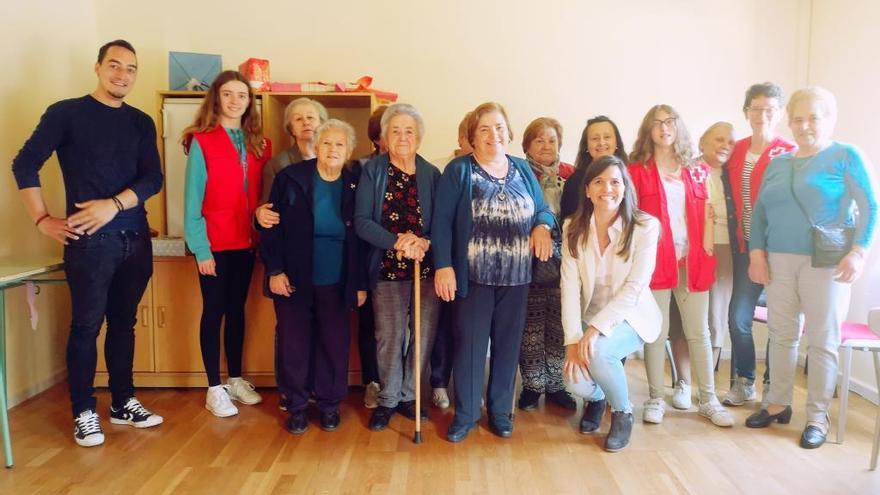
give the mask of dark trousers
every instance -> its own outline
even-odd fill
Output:
[[[64,251],[65,271],[71,296],[72,320],[67,346],[67,366],[73,417],[78,416],[83,411],[89,409],[95,410],[94,381],[97,359],[97,347],[96,340],[105,317],[107,321],[105,355],[113,407],[120,408],[134,393],[132,370],[135,340],[134,333],[138,305],[152,273],[152,248],[148,232],[120,231],[81,237],[77,240],[70,240]]]
[[[452,303],[441,302],[440,315],[430,362],[431,369],[430,378],[430,384],[432,388],[447,388],[449,383],[452,371],[453,348],[452,327]]]
[[[304,302],[297,299],[274,299],[274,306],[276,311],[280,364],[276,371],[276,378],[280,391],[287,399],[288,411],[292,412],[306,409],[309,396],[309,369],[314,368],[314,390],[318,409],[323,412],[335,411],[347,393],[348,357],[350,337],[350,312],[344,303],[341,285],[315,286],[313,300]]]
[[[380,382],[377,359],[377,344],[375,334],[375,320],[372,299],[372,294],[369,294],[366,301],[358,310],[358,350],[361,363],[362,380],[362,384],[366,385],[372,382]]]
[[[742,253],[733,251],[733,280],[732,293],[729,308],[729,328],[732,347],[733,366],[737,376],[755,380],[756,374],[756,351],[752,331],[755,308],[764,289],[763,285],[752,282],[748,277],[749,253]],[[765,372],[763,378],[765,383],[769,381],[769,360],[765,360]]]
[[[216,265],[216,276],[199,275],[203,306],[200,327],[200,345],[203,362],[210,386],[220,385],[220,328],[223,321],[224,346],[229,377],[240,377],[245,327],[245,316],[244,311],[255,259],[253,250],[226,251],[212,252]]]
[[[456,297],[453,303],[454,337],[453,371],[455,378],[455,424],[465,425],[477,422],[480,417],[480,403],[487,350],[491,338],[490,368],[487,399],[487,406],[490,417],[510,414],[512,409],[514,383],[526,313],[528,285],[506,287],[486,286],[471,282],[467,297]]]

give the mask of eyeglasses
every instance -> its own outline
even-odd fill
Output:
[[[663,126],[670,127],[674,127],[676,123],[677,117],[670,117],[664,120],[655,120],[651,123],[653,128],[659,128]]]
[[[779,107],[748,107],[747,110],[750,113],[754,115],[762,115],[760,114],[768,115],[772,115],[779,111]]]

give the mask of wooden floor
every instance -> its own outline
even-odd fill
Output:
[[[754,431],[742,425],[755,406],[732,409],[738,422],[732,429],[718,429],[692,411],[669,411],[662,425],[645,425],[640,422],[641,407],[636,408],[637,421],[630,447],[617,454],[604,453],[601,447],[608,416],[599,436],[577,434],[578,414],[569,414],[551,405],[532,412],[517,412],[513,439],[504,440],[491,435],[484,421],[463,443],[453,445],[444,438],[453,413],[431,409],[431,421],[423,427],[424,444],[412,444],[412,423],[397,415],[387,430],[374,434],[366,428],[369,412],[361,406],[361,389],[353,388],[342,410],[342,425],[335,433],[322,432],[314,419],[307,434],[297,437],[284,431],[275,390],[261,390],[265,399],[258,407],[240,406],[241,414],[232,418],[216,419],[204,407],[204,390],[156,389],[139,391],[139,397],[148,407],[166,416],[164,425],[143,431],[107,422],[108,393],[104,389],[97,394],[107,440],[103,446],[85,449],[74,444],[65,385],[59,385],[11,410],[15,468],[0,471],[0,494],[169,494],[394,493],[565,494],[569,493],[812,494],[880,494],[880,472],[867,471],[876,406],[852,394],[846,442],[842,446],[830,443],[815,451],[801,450],[796,443],[803,427],[804,379],[800,375],[796,389],[794,419],[790,425]],[[642,361],[627,362],[633,401],[639,406],[647,394]],[[725,368],[717,376],[727,377]]]

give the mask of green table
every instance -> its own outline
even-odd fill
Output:
[[[8,412],[6,370],[6,352],[5,345],[6,337],[5,290],[23,285],[29,282],[38,283],[64,282],[64,278],[38,278],[44,275],[61,270],[63,266],[62,259],[55,257],[46,257],[27,260],[0,258],[0,427],[2,427],[3,446],[5,458],[5,466],[10,469],[13,464],[10,429],[8,419]]]

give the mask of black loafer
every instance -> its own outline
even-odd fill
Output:
[[[405,401],[399,402],[396,408],[396,411],[405,417],[411,420],[415,421],[415,400],[411,401]],[[421,420],[428,420],[428,414],[426,409],[422,408],[420,412],[421,412]]]
[[[823,432],[819,427],[812,425],[808,425],[804,430],[800,439],[800,446],[805,449],[814,449],[819,447],[824,444],[826,440],[827,432]]]
[[[299,435],[305,432],[308,428],[308,417],[307,410],[303,409],[304,410],[295,411],[291,413],[285,423],[286,428],[290,433]]]
[[[511,438],[513,431],[513,422],[509,414],[501,414],[489,418],[489,428],[492,433],[502,438]]]
[[[787,424],[790,422],[792,415],[792,411],[791,406],[786,406],[781,412],[772,415],[768,413],[767,409],[761,409],[760,411],[749,416],[746,421],[746,426],[750,428],[765,428],[774,422],[778,422],[781,424]]]
[[[320,419],[320,424],[321,428],[325,431],[332,431],[336,430],[339,426],[341,421],[340,416],[339,410],[333,410],[331,411],[325,411],[321,412]]]
[[[453,421],[449,428],[447,432],[447,440],[453,443],[457,443],[462,441],[466,438],[468,434],[476,425],[475,423],[467,424],[460,424]]]
[[[580,432],[586,434],[594,432],[599,429],[606,407],[606,401],[604,400],[586,402],[584,409],[580,423]]]
[[[573,411],[577,409],[577,403],[573,397],[564,389],[559,391],[548,393],[545,398],[551,402],[552,402],[565,409]]]
[[[518,401],[518,406],[521,410],[528,411],[532,411],[537,409],[541,393],[526,389],[523,389],[521,393],[520,397]]]
[[[388,425],[390,420],[396,409],[379,405],[373,412],[369,421],[369,428],[373,431],[383,431]]]

